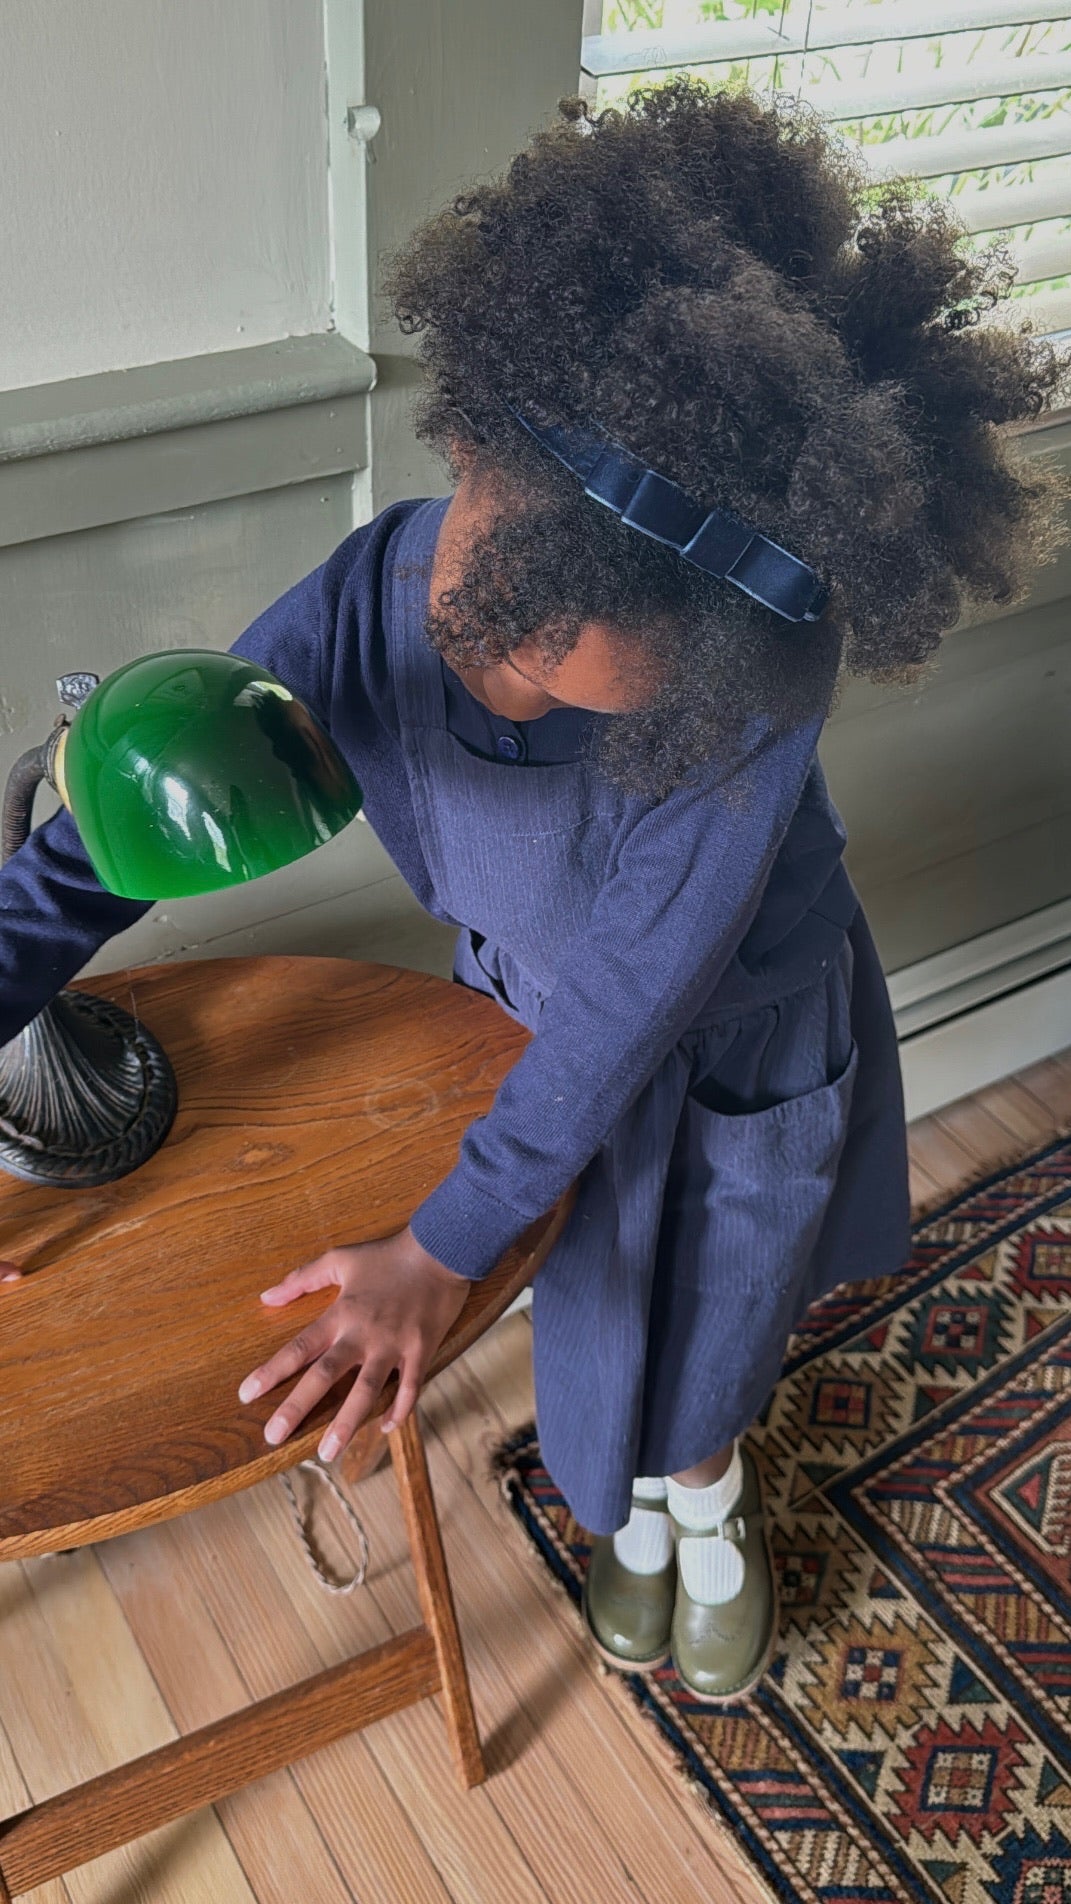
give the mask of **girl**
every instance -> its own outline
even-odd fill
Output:
[[[335,1285],[338,1299],[241,1387],[246,1400],[291,1382],[265,1432],[281,1442],[339,1378],[359,1370],[320,1448],[334,1459],[397,1372],[385,1428],[402,1420],[469,1287],[576,1180],[576,1212],[533,1291],[537,1395],[544,1459],[594,1542],[584,1610],[596,1644],[631,1670],[673,1657],[697,1698],[739,1697],[765,1669],[777,1628],[758,1473],[739,1440],[773,1388],[788,1333],[811,1301],[841,1281],[896,1272],[909,1243],[903,1110],[891,1013],[875,949],[841,859],[845,839],[814,754],[840,672],[910,678],[966,606],[1011,600],[1050,536],[1051,488],[1040,471],[1012,464],[995,427],[1035,415],[1059,384],[1053,352],[1022,334],[975,323],[1007,280],[1000,254],[967,254],[946,209],[901,182],[874,187],[805,110],[679,79],[594,118],[578,100],[508,168],[419,231],[392,269],[391,293],[404,330],[421,333],[427,381],[419,428],[448,458],[457,486],[451,499],[395,504],[259,619],[236,646],[281,676],[328,727],[365,789],[368,818],[421,902],[460,929],[456,977],[497,1000],[536,1034],[448,1175],[397,1237],[329,1252],[265,1294],[270,1304]],[[0,883],[0,1039],[10,1038],[103,941],[144,910],[100,891],[67,816],[59,815],[10,862]]]

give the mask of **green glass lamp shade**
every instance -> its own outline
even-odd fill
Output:
[[[153,900],[203,893],[248,881],[289,863],[329,840],[354,818],[361,806],[361,791],[330,737],[307,709],[269,670],[234,655],[185,649],[138,658],[104,679],[81,705],[67,733],[58,778],[94,869],[105,887],[126,898]]]

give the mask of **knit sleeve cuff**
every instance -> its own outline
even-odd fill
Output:
[[[446,1268],[471,1280],[480,1280],[491,1273],[509,1249],[532,1223],[533,1218],[503,1203],[471,1182],[461,1167],[456,1168],[419,1207],[411,1220],[411,1230],[422,1247]]]

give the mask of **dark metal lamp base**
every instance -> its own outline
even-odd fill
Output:
[[[177,1108],[177,1085],[167,1056],[146,1028],[109,1000],[65,990],[12,1041],[0,1049],[0,1167],[18,1177],[41,1185],[87,1189],[119,1179],[142,1165],[165,1141]]]

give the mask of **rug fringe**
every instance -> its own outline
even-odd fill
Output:
[[[497,1477],[512,1467],[519,1450],[529,1442],[537,1438],[536,1422],[531,1421],[515,1431],[507,1440],[496,1447],[490,1457],[490,1475]]]
[[[517,1465],[516,1458],[521,1449],[536,1438],[536,1424],[532,1421],[521,1428],[494,1449],[489,1458],[487,1470],[488,1477],[494,1482],[502,1499],[510,1505],[512,1491],[523,1486],[523,1478]]]
[[[525,1479],[515,1460],[520,1450],[536,1439],[536,1426],[531,1422],[494,1451],[490,1458],[488,1470],[490,1478],[496,1482],[500,1497],[509,1511],[508,1521],[515,1533],[520,1546],[530,1559],[534,1559],[539,1576],[548,1582],[555,1593],[563,1596],[575,1610],[576,1601],[567,1581],[555,1571],[533,1540],[517,1512],[518,1497],[524,1497]],[[560,1561],[564,1568],[570,1564],[563,1553]]]

